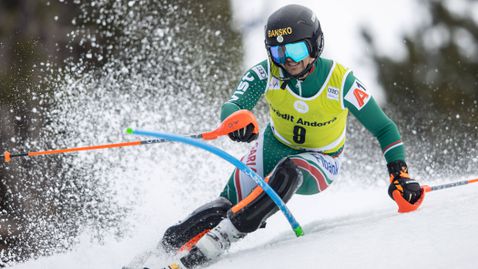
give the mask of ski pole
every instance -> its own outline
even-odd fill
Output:
[[[243,128],[252,123],[254,127],[253,133],[258,133],[259,127],[256,119],[250,111],[246,110],[240,110],[235,112],[225,119],[215,130],[198,134],[187,136],[194,139],[213,140],[229,133]],[[4,162],[10,162],[12,158],[29,156],[28,157],[75,152],[102,149],[142,145],[166,142],[170,140],[164,139],[154,139],[150,140],[146,140],[127,142],[80,147],[59,149],[42,151],[32,152],[15,153],[13,154],[6,150],[0,157],[4,159]]]
[[[478,178],[476,179],[466,180],[450,183],[440,185],[432,186],[425,185],[423,186],[423,190],[426,192],[428,192],[445,189],[459,186],[469,184],[478,182]]]
[[[93,150],[110,148],[114,148],[132,146],[140,145],[158,143],[165,142],[168,140],[160,139],[155,139],[151,140],[137,141],[117,143],[99,145],[70,148],[51,150],[33,152],[29,152],[17,153],[13,154],[6,150],[3,155],[0,155],[1,158],[4,158],[4,162],[10,162],[11,158],[22,157],[31,157],[45,155],[61,154],[64,153],[75,152]],[[200,138],[200,135],[191,135],[192,138]]]
[[[303,230],[279,195],[265,182],[263,178],[246,165],[228,153],[218,148],[200,141],[186,137],[172,134],[137,130],[129,128],[125,131],[129,134],[156,137],[173,141],[187,144],[201,148],[214,154],[229,162],[252,178],[256,184],[260,186],[263,190],[269,196],[282,212],[290,224],[292,229],[297,237],[303,236],[304,234]]]

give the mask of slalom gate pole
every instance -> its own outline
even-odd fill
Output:
[[[125,131],[130,134],[154,137],[187,144],[201,148],[218,156],[232,164],[253,179],[270,197],[283,213],[290,224],[296,236],[298,237],[304,235],[303,230],[299,223],[297,222],[292,214],[280,197],[260,176],[236,158],[224,151],[211,145],[209,145],[199,140],[167,133],[143,131],[139,130],[134,130],[129,128]]]
[[[424,185],[423,188],[424,191],[427,192],[435,191],[455,187],[478,182],[478,178],[476,179],[466,180],[460,181],[439,185],[432,186]]]
[[[243,128],[252,123],[255,127],[253,132],[257,134],[259,129],[257,121],[252,113],[247,110],[240,110],[235,112],[225,119],[215,130],[203,133],[187,136],[194,139],[212,140],[229,133]],[[12,158],[21,157],[30,157],[75,152],[101,149],[114,148],[161,143],[171,141],[166,139],[152,139],[154,140],[149,140],[126,142],[89,146],[42,151],[17,153],[13,154],[6,150],[0,157],[6,162],[10,162]]]

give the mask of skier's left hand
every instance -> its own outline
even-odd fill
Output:
[[[416,180],[409,178],[408,174],[402,174],[398,176],[391,177],[391,182],[389,187],[388,192],[391,198],[395,200],[393,196],[393,193],[396,189],[399,193],[408,203],[413,204],[417,202],[422,195],[422,191],[420,185]]]
[[[235,131],[228,134],[229,138],[234,141],[239,142],[247,142],[247,143],[251,142],[256,139],[257,139],[258,135],[258,134],[253,132],[254,130],[254,125],[251,123],[245,127],[241,129]]]
[[[387,166],[389,170],[390,174],[390,185],[388,189],[388,193],[391,198],[396,202],[399,207],[399,212],[407,212],[416,210],[421,204],[424,198],[425,193],[418,182],[415,180],[410,178],[408,174],[408,169],[406,163],[403,161],[396,161],[388,164]]]

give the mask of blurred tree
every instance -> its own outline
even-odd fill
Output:
[[[55,1],[45,1],[9,0],[0,2],[0,63],[0,131],[0,147],[1,151],[13,148],[25,142],[28,138],[35,137],[43,120],[41,113],[43,107],[41,103],[48,88],[42,83],[42,79],[47,75],[47,71],[52,70],[55,65],[61,65],[67,51],[65,45],[68,40],[66,34],[72,29],[68,20],[74,16],[78,11],[71,7]],[[20,203],[11,192],[16,189],[12,186],[21,173],[14,166],[0,165],[0,172],[1,186],[0,191],[0,205],[2,209],[0,223],[0,248],[5,248],[15,241],[14,237],[19,231],[20,222],[18,217],[21,213],[15,210]]]
[[[445,1],[428,0],[424,2],[430,13],[431,19],[429,24],[420,26],[414,34],[404,37],[404,41],[407,51],[407,55],[405,59],[398,61],[383,55],[373,54],[374,59],[378,66],[379,78],[387,92],[389,103],[408,114],[415,114],[417,105],[430,104],[433,112],[445,116],[454,116],[458,113],[463,115],[462,121],[476,122],[478,114],[476,110],[478,97],[478,26],[472,16],[454,14],[446,8]],[[366,39],[373,46],[373,38],[365,32]]]
[[[452,175],[460,167],[460,172],[472,171],[464,157],[476,156],[477,149],[478,129],[478,27],[476,19],[473,15],[472,8],[453,12],[449,6],[457,4],[451,1],[428,0],[420,2],[429,17],[428,22],[422,25],[412,33],[402,37],[406,48],[406,56],[402,59],[379,54],[374,43],[374,37],[365,30],[362,31],[363,37],[371,48],[372,57],[376,64],[379,79],[387,94],[387,110],[393,110],[399,126],[405,138],[416,149],[408,152],[416,163],[422,164],[427,172],[448,171]],[[463,0],[461,6],[476,8],[476,1]]]
[[[187,84],[191,77],[199,82],[201,94],[213,98],[202,98],[209,102],[225,99],[232,88],[230,77],[240,78],[241,70],[234,68],[240,66],[242,57],[240,35],[231,29],[231,17],[230,2],[221,0],[207,1],[133,0],[129,1],[99,0],[91,1],[71,0],[2,0],[0,4],[0,90],[0,151],[10,150],[25,151],[45,149],[45,141],[58,139],[52,137],[43,139],[39,137],[40,130],[53,121],[49,110],[54,88],[63,91],[59,83],[64,77],[79,78],[94,74],[88,78],[94,81],[102,76],[102,66],[109,64],[110,68],[120,68],[108,61],[115,57],[127,68],[140,72],[144,71],[145,76],[158,76],[165,79],[177,81],[176,91],[191,90]],[[101,238],[101,232],[117,224],[123,212],[110,203],[110,193],[103,195],[96,193],[97,189],[107,188],[91,175],[90,170],[68,162],[68,157],[16,160],[9,164],[0,163],[0,257],[3,264],[58,252],[70,248],[86,223],[98,226],[92,228]],[[182,57],[174,57],[168,48],[163,48],[151,38],[161,36],[161,43],[169,46],[171,37],[177,38],[183,46],[173,49]],[[148,61],[149,53],[161,49],[161,65],[152,66],[140,64]],[[179,72],[171,66],[178,65],[178,58],[186,71]],[[114,79],[118,84],[129,78],[125,75]],[[54,135],[60,137],[65,134],[63,130],[55,130]],[[127,86],[116,90],[132,91]],[[170,37],[171,32],[180,34]],[[165,31],[158,34],[151,31]],[[215,79],[206,81],[208,76]],[[193,68],[199,72],[190,72]]]

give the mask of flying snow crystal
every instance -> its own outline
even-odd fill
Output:
[[[187,16],[192,11],[187,8],[178,8],[174,1],[143,1],[140,6],[137,1],[115,2],[99,0],[78,2],[82,11],[72,22],[95,23],[101,21],[103,38],[98,38],[90,31],[84,31],[81,25],[67,36],[81,41],[83,45],[99,49],[84,54],[79,62],[69,60],[61,70],[42,61],[39,66],[56,71],[47,79],[52,95],[41,97],[48,106],[44,109],[33,108],[32,113],[43,113],[46,118],[39,129],[38,140],[26,142],[36,151],[137,140],[142,138],[123,135],[123,129],[133,127],[182,134],[188,134],[208,131],[218,124],[218,113],[221,103],[232,90],[236,78],[240,78],[242,70],[236,69],[240,59],[232,44],[219,51],[214,33],[220,30],[203,33],[203,40],[193,40],[185,33],[199,24],[200,16]],[[164,221],[167,208],[184,209],[205,196],[216,196],[231,168],[224,164],[211,162],[208,153],[171,143],[137,147],[47,156],[25,159],[27,165],[19,167],[24,176],[18,179],[19,189],[35,191],[12,193],[20,200],[28,201],[29,206],[22,217],[28,220],[21,233],[15,238],[20,242],[17,247],[0,253],[4,257],[26,257],[17,255],[27,252],[34,257],[67,251],[83,240],[101,243],[111,239],[120,240],[132,235],[131,231],[137,224],[136,216],[143,214],[152,217],[162,216],[163,221],[156,225],[155,230],[159,231],[172,220]],[[153,212],[142,212],[141,203],[157,199],[158,192],[169,199],[157,204],[162,206]],[[89,59],[103,60],[104,66],[91,68],[84,63]],[[115,39],[114,43],[102,43],[105,36]],[[107,58],[95,52],[102,49],[108,52]],[[182,197],[187,194],[191,203],[185,204]],[[212,81],[201,78],[205,74],[216,79]],[[240,147],[227,144],[231,151]],[[222,64],[208,65],[211,60]],[[230,143],[225,140],[213,143]],[[178,24],[184,17],[189,19]]]

